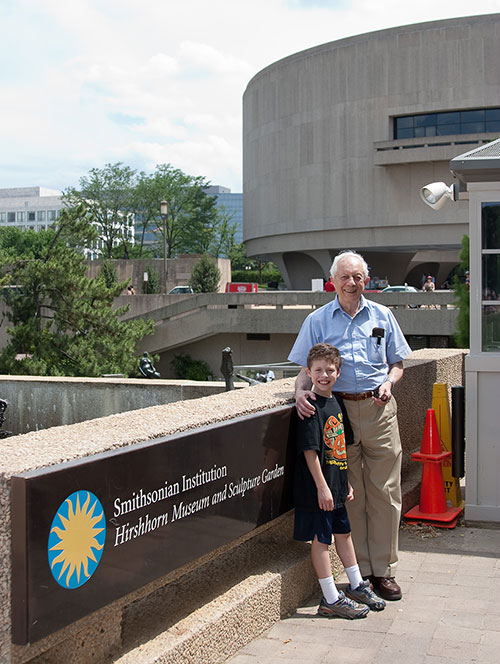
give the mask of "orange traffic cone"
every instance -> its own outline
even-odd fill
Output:
[[[441,465],[443,461],[451,456],[451,452],[442,451],[441,443],[434,409],[428,409],[426,419],[420,452],[412,454],[412,459],[423,462],[420,498],[420,504],[407,512],[404,517],[410,521],[427,521],[438,527],[451,528],[455,527],[458,517],[464,508],[447,507]]]

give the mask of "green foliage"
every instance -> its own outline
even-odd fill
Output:
[[[104,257],[108,258],[112,257],[113,246],[120,241],[128,245],[133,231],[133,189],[135,182],[136,171],[119,162],[114,164],[108,164],[102,169],[92,168],[88,175],[80,178],[79,188],[70,187],[63,194],[63,201],[68,207],[73,208],[79,206],[87,210],[99,229],[99,237],[103,240],[105,247]]]
[[[117,282],[109,286],[103,273],[90,280],[86,275],[87,269],[83,255],[71,245],[81,246],[88,229],[88,220],[75,209],[63,211],[56,229],[29,233],[14,229],[0,229],[0,275],[20,289],[7,289],[9,309],[7,315],[11,325],[8,329],[10,340],[0,355],[0,372],[10,374],[82,376],[99,376],[105,373],[122,373],[135,376],[137,365],[135,346],[137,341],[153,331],[153,322],[141,320],[124,323],[119,320],[128,307],[112,310],[113,299],[126,287],[126,282]]]
[[[257,270],[233,270],[231,274],[231,278],[233,282],[250,282],[262,284],[266,284],[270,282],[282,282],[283,279],[278,269],[273,264],[269,264],[260,274]]]
[[[457,348],[469,348],[470,342],[470,301],[469,286],[466,282],[465,275],[469,270],[470,260],[470,245],[468,236],[463,236],[462,241],[462,248],[459,255],[460,261],[460,269],[453,279],[453,286],[456,297],[456,302],[458,309],[457,326],[457,330],[454,336],[454,341]]]
[[[104,260],[101,267],[99,273],[104,280],[107,288],[113,288],[116,284],[118,280],[117,271],[114,265],[107,260]]]
[[[187,354],[182,353],[175,356],[171,362],[171,365],[175,373],[177,378],[182,379],[204,381],[212,379],[212,374],[210,368],[207,363],[201,360],[196,360],[192,358]]]
[[[149,266],[147,270],[148,280],[143,282],[142,290],[144,294],[157,294],[163,292],[162,278],[158,270]]]
[[[266,284],[271,281],[280,283],[284,281],[276,264],[271,261],[267,261],[260,259],[249,259],[246,254],[246,249],[244,244],[237,244],[233,246],[229,256],[231,260],[232,274],[231,278],[233,282],[252,282],[260,284]]]
[[[194,266],[192,272],[190,282],[189,282],[195,293],[204,293],[217,292],[219,283],[221,278],[221,274],[214,260],[205,254],[200,259]]]

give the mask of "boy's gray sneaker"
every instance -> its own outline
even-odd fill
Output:
[[[369,608],[366,606],[360,606],[350,599],[346,597],[342,591],[339,591],[339,599],[330,605],[323,596],[318,609],[318,614],[329,618],[334,617],[340,617],[350,619],[365,618],[369,612]]]
[[[386,605],[386,602],[375,594],[371,588],[370,582],[367,578],[359,584],[357,588],[353,590],[348,586],[344,593],[354,601],[367,605],[372,611],[380,611],[384,609]]]

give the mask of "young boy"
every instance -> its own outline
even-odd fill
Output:
[[[350,526],[344,502],[353,499],[353,492],[347,480],[347,466],[346,443],[352,442],[352,431],[332,390],[339,374],[342,361],[338,349],[327,343],[318,343],[310,349],[307,360],[307,373],[312,382],[312,389],[317,396],[314,402],[316,412],[312,417],[297,421],[296,438],[298,452],[294,481],[295,512],[294,539],[311,542],[311,557],[323,595],[317,614],[329,617],[337,616],[351,619],[365,618],[370,609],[377,611],[384,609],[386,603],[372,592],[369,580],[363,580],[357,562],[350,532]],[[349,579],[349,585],[345,593],[337,589],[332,575],[329,552],[333,533],[336,550]]]

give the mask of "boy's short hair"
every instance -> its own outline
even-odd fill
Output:
[[[341,368],[342,360],[339,351],[336,347],[328,343],[317,343],[309,351],[307,358],[307,368],[310,369],[314,361],[320,359],[324,359],[329,361],[334,364],[337,370]]]

